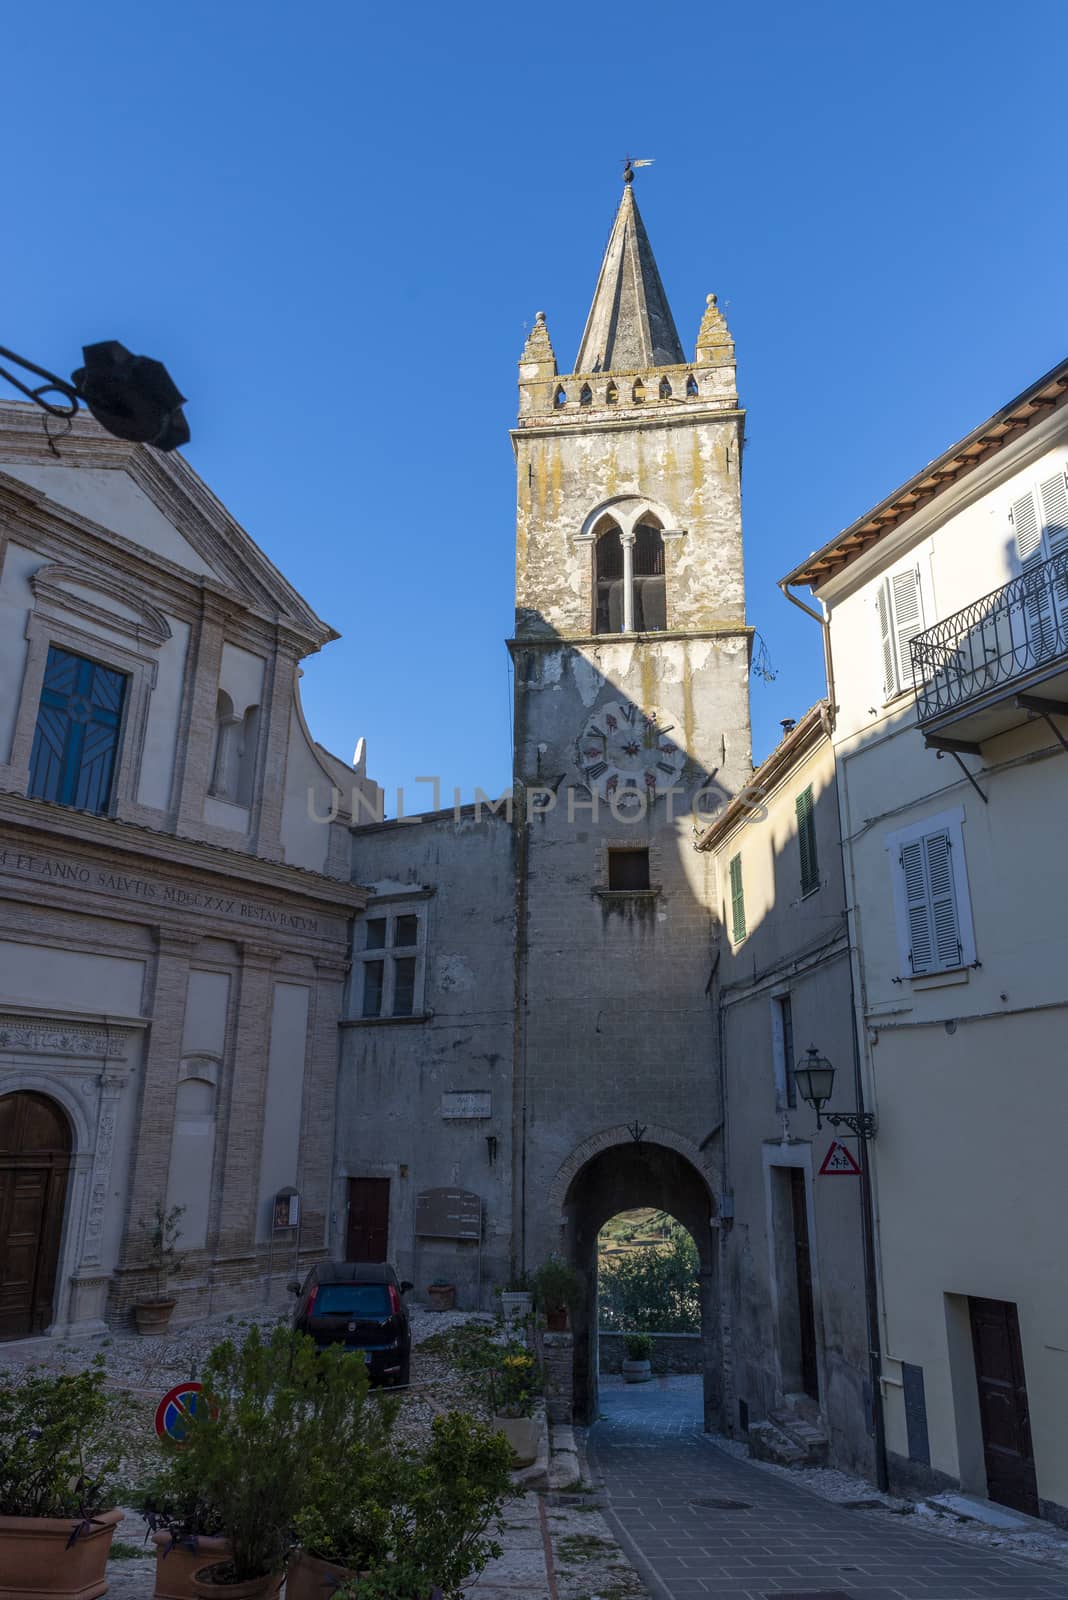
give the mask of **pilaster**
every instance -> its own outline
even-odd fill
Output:
[[[229,1097],[217,1164],[222,1176],[216,1256],[233,1260],[254,1257],[256,1246],[256,1211],[263,1138],[265,1096],[272,1014],[274,970],[281,951],[274,947],[248,942],[241,946],[241,967],[239,976]]]
[[[191,686],[180,727],[178,744],[179,754],[176,775],[176,831],[187,836],[200,837],[204,823],[204,803],[211,777],[212,748],[215,736],[216,714],[224,637],[225,611],[217,596],[203,590],[201,616],[196,630],[194,651],[190,668]]]

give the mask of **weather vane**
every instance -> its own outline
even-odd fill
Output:
[[[634,180],[634,169],[653,165],[655,158],[643,159],[633,159],[628,156],[625,160],[623,179],[626,185],[631,185]]]

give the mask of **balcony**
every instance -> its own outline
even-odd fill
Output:
[[[1066,551],[1025,571],[1022,575],[913,638],[911,652],[919,725],[929,745],[950,749],[978,751],[982,743],[1026,722],[1034,715],[1068,715],[1068,555]]]

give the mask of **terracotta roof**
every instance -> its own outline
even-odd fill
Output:
[[[922,470],[875,507],[810,556],[783,579],[780,586],[806,585],[814,590],[880,540],[920,507],[926,505],[980,463],[1068,400],[1068,362],[1067,358]]]
[[[693,844],[696,849],[704,851],[716,846],[731,832],[736,824],[759,806],[760,800],[752,791],[759,789],[766,793],[789,773],[793,766],[805,757],[820,738],[828,736],[829,702],[822,698],[807,710],[753,773],[745,786],[709,824]]]

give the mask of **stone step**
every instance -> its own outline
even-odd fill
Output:
[[[750,1423],[747,1436],[750,1452],[755,1459],[768,1461],[783,1466],[792,1467],[806,1464],[805,1450],[797,1444],[782,1430],[769,1420]]]
[[[801,1452],[802,1464],[809,1466],[826,1466],[828,1454],[828,1435],[822,1426],[798,1416],[791,1412],[779,1410],[772,1413],[770,1419],[776,1428]]]

